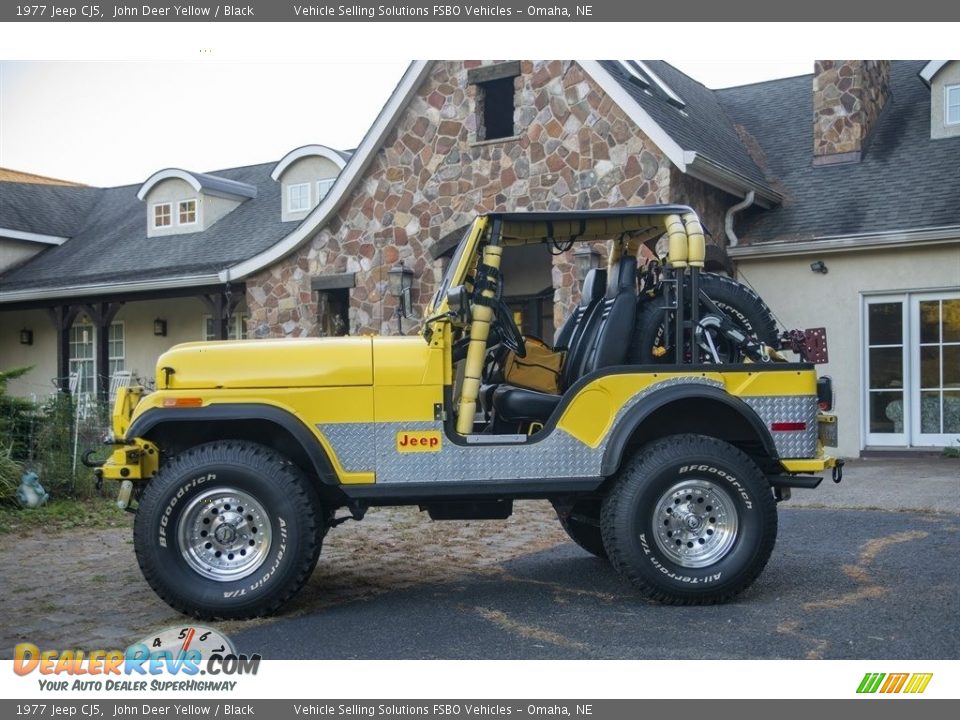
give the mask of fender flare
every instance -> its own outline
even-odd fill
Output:
[[[606,477],[614,474],[620,465],[624,451],[636,429],[655,412],[670,404],[681,400],[695,399],[721,403],[743,417],[762,443],[764,450],[771,459],[779,458],[773,439],[762,420],[751,407],[738,398],[727,393],[722,389],[698,383],[663,388],[653,394],[649,398],[629,409],[610,432],[607,442],[601,467],[602,474]]]
[[[134,420],[126,432],[126,439],[146,437],[149,432],[162,425],[184,422],[223,422],[252,420],[269,422],[287,431],[301,447],[313,466],[314,471],[323,484],[339,487],[339,481],[331,463],[319,442],[297,417],[285,410],[273,406],[254,403],[216,404],[198,408],[181,409],[173,408],[156,408],[148,410]]]

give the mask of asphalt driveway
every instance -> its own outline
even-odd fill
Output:
[[[232,633],[240,650],[269,658],[360,659],[586,659],[857,658],[936,659],[960,657],[960,517],[952,514],[851,510],[785,509],[781,511],[779,541],[770,562],[756,584],[732,604],[708,607],[666,607],[638,599],[607,563],[568,543],[492,566],[451,583],[427,583]]]

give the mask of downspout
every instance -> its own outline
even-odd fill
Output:
[[[754,189],[747,192],[743,201],[732,206],[728,209],[725,215],[725,232],[728,239],[728,247],[731,248],[738,246],[739,240],[734,230],[734,214],[748,208],[754,204],[755,194]]]

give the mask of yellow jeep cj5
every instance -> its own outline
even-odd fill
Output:
[[[777,530],[776,503],[789,497],[791,487],[815,488],[830,467],[837,481],[842,462],[824,454],[823,446],[837,444],[829,380],[818,380],[811,362],[824,360],[827,348],[821,331],[779,333],[769,309],[753,292],[724,276],[703,272],[704,232],[695,213],[685,206],[657,206],[601,211],[493,214],[478,217],[462,237],[416,337],[368,337],[193,343],[176,346],[159,359],[155,393],[135,387],[119,392],[113,413],[112,454],[97,472],[121,484],[119,504],[136,508],[135,549],[144,576],[159,595],[178,611],[203,618],[243,618],[272,613],[301,588],[315,566],[327,531],[377,505],[419,505],[433,519],[506,519],[515,499],[549,499],[569,537],[589,552],[606,559],[643,594],[670,604],[716,603],[731,599],[757,579],[772,552]],[[580,302],[549,345],[521,333],[501,296],[513,245],[545,244],[553,254],[605,240],[609,263],[585,274]],[[662,240],[668,256],[639,263]],[[791,362],[781,353],[790,350],[802,361]]]

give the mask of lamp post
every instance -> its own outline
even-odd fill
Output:
[[[588,271],[600,267],[601,256],[595,247],[591,245],[582,244],[573,252],[574,263],[579,281],[582,283]]]
[[[402,318],[407,317],[410,309],[410,292],[412,284],[413,272],[400,262],[388,271],[388,283],[389,289],[392,295],[398,298],[399,304],[397,313],[398,333],[403,335]]]

